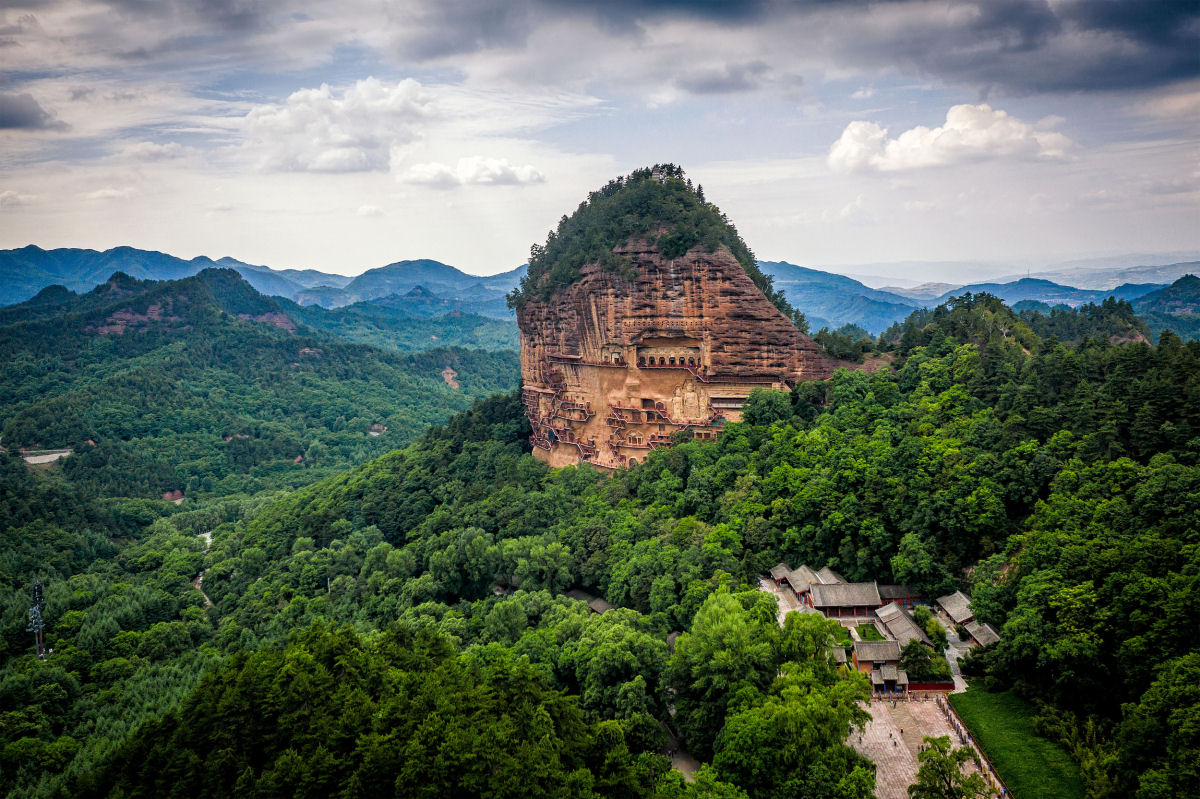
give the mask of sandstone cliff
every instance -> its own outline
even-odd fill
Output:
[[[575,281],[556,290],[549,298],[529,296],[518,309],[525,405],[534,429],[535,454],[556,466],[586,460],[612,468],[643,460],[647,450],[669,445],[673,432],[690,428],[699,438],[714,435],[725,421],[739,421],[742,402],[755,386],[785,389],[802,380],[827,378],[833,369],[813,341],[801,333],[760,291],[734,256],[723,246],[709,252],[697,245],[678,258],[666,258],[650,240],[636,238],[613,250],[629,266],[618,271],[586,263]]]

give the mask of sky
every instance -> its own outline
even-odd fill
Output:
[[[914,281],[1004,267],[1103,255],[1200,250],[1200,4],[1193,0],[744,0],[657,0],[4,0],[0,7],[0,246],[109,248],[118,245],[349,274],[407,258],[434,258],[478,275],[510,270],[595,188],[636,168],[662,162],[679,163],[732,220],[759,258],[809,265],[874,265]],[[897,262],[943,262],[941,269]]]

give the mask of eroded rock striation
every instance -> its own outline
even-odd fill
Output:
[[[546,297],[528,296],[518,308],[524,405],[533,427],[534,454],[555,467],[585,461],[614,469],[642,461],[649,450],[670,445],[674,432],[690,428],[698,438],[712,437],[726,421],[739,421],[746,396],[756,387],[787,389],[799,381],[828,378],[833,368],[816,345],[765,297],[727,247],[695,246],[679,257],[666,258],[651,237],[640,237],[613,249],[628,266],[616,271],[592,262],[583,266],[577,279]]]

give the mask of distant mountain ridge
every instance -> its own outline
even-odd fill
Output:
[[[1180,278],[1171,285],[1146,294],[1140,297],[1133,305],[1136,310],[1195,315],[1200,315],[1200,278],[1193,274],[1189,274]]]
[[[1188,274],[1200,273],[1200,261],[1191,260],[1165,264],[1153,264],[1115,267],[1103,266],[1065,266],[1033,273],[1029,276],[1094,290],[1111,290],[1125,284],[1169,284]]]
[[[118,271],[137,279],[176,280],[216,266],[233,269],[261,294],[285,298],[302,306],[319,306],[328,310],[355,306],[349,326],[372,341],[416,343],[415,334],[399,333],[398,318],[435,320],[454,313],[508,322],[514,318],[505,296],[520,284],[528,266],[489,276],[469,275],[448,264],[430,259],[403,260],[368,270],[353,278],[314,270],[274,269],[226,257],[215,260],[205,257],[186,260],[158,252],[119,247],[104,251],[72,249],[45,250],[32,246],[0,252],[0,304],[29,300],[48,286],[58,284],[76,292],[86,292]],[[812,330],[854,324],[876,335],[917,308],[932,307],[969,291],[992,293],[1008,303],[1028,302],[1073,306],[1102,302],[1106,297],[1134,300],[1166,285],[1159,277],[1200,271],[1200,262],[1127,267],[1064,264],[1061,273],[1081,276],[1080,286],[1054,281],[1044,274],[963,285],[928,283],[908,288],[872,288],[854,278],[784,261],[763,261],[758,264],[792,305],[807,315]],[[488,330],[488,341],[511,341],[507,332]],[[1113,283],[1114,276],[1138,278]],[[440,336],[430,328],[420,336]]]
[[[1188,273],[1169,286],[1144,295],[1132,303],[1136,312],[1141,315],[1156,338],[1166,329],[1186,340],[1200,338],[1200,277]]]
[[[1059,284],[1043,278],[1029,277],[1005,283],[975,283],[951,289],[929,302],[934,305],[968,292],[993,294],[1010,304],[1026,300],[1035,300],[1051,305],[1062,304],[1073,306],[1102,301],[1110,296],[1120,299],[1131,300],[1160,288],[1162,284],[1122,284],[1111,290],[1087,290]]]
[[[855,324],[875,334],[907,316],[920,304],[910,298],[871,288],[852,278],[780,261],[760,262],[761,269],[773,278],[775,287],[784,293],[790,303],[805,314],[813,331],[825,327],[836,328],[846,324]]]
[[[524,273],[524,266],[494,276],[471,276],[449,265],[429,259],[400,261],[351,277],[324,273],[316,270],[274,269],[225,257],[216,260],[203,256],[187,260],[160,252],[121,246],[104,251],[67,248],[47,250],[32,245],[18,249],[0,250],[0,306],[29,300],[45,287],[58,284],[82,294],[107,281],[117,271],[141,280],[177,280],[192,276],[207,268],[229,268],[237,272],[257,291],[268,296],[278,296],[304,304],[336,307],[405,293],[422,284],[444,302],[438,304],[442,311],[454,310],[507,319],[513,318],[503,297],[517,285]],[[413,309],[417,316],[429,316],[430,310]]]
[[[174,308],[181,300],[188,308],[198,301],[219,308],[222,312],[272,324],[293,331],[304,326],[331,334],[345,340],[400,351],[416,351],[455,346],[494,351],[517,349],[516,325],[514,321],[442,309],[441,319],[431,314],[411,311],[403,300],[389,305],[390,298],[332,309],[301,305],[282,297],[266,297],[232,269],[210,267],[192,276],[173,281],[141,280],[119,271],[87,293],[78,294],[60,285],[49,286],[24,302],[0,308],[0,326],[22,322],[32,325],[45,318],[75,318],[98,309],[107,309],[125,297],[137,299],[137,307],[123,308],[115,319],[139,324],[147,322],[147,309],[158,304],[155,321],[167,326],[184,318],[184,324],[199,323]],[[154,297],[161,293],[170,297],[165,305]],[[92,324],[107,327],[114,323],[104,320]]]
[[[326,286],[318,286],[299,292],[292,298],[303,305],[317,305],[333,308],[365,301],[387,300],[419,316],[432,316],[454,310],[502,319],[513,318],[505,300],[506,295],[518,285],[526,270],[525,266],[496,275],[484,277],[469,275],[449,265],[430,259],[401,261],[365,271],[339,289]]]

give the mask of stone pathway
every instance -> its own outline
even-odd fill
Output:
[[[944,654],[950,666],[952,678],[955,685],[953,693],[963,692],[968,688],[957,661],[959,657],[963,656],[970,650],[970,643],[959,643],[951,630],[949,644]]]
[[[776,597],[779,606],[778,615],[778,620],[781,626],[788,612],[797,611],[802,613],[815,611],[799,601],[789,589],[781,587],[769,578],[760,578],[760,590],[766,591]]]
[[[667,747],[662,753],[669,757],[673,769],[679,771],[687,782],[694,782],[696,773],[702,764],[686,750],[668,727],[667,732],[668,739]]]

